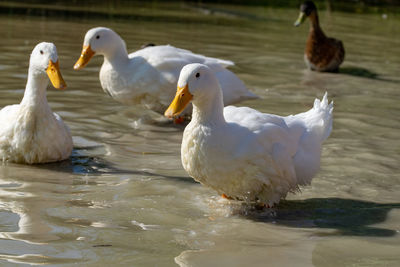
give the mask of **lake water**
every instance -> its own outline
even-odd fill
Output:
[[[21,15],[18,10],[0,15],[0,107],[20,102],[25,86],[30,52],[39,41],[55,42],[58,50],[61,70],[69,88],[60,92],[49,86],[48,99],[54,111],[61,115],[72,131],[75,147],[71,160],[59,163],[29,166],[8,163],[0,166],[0,265],[27,264],[58,264],[92,266],[280,266],[400,266],[400,167],[400,17],[392,14],[361,14],[321,11],[320,19],[326,34],[343,40],[347,56],[340,73],[317,73],[306,70],[303,60],[303,51],[308,30],[308,22],[298,28],[292,27],[299,11],[293,9],[223,6],[214,6],[210,9],[183,4],[149,5],[112,9],[113,16],[104,15],[105,7],[92,8],[86,13],[65,6],[66,13],[59,15],[59,7],[47,13],[53,16]],[[170,44],[210,56],[232,60],[237,64],[232,69],[260,99],[241,103],[264,112],[286,115],[304,111],[311,107],[315,97],[321,98],[326,90],[335,103],[333,132],[324,145],[320,171],[309,187],[304,187],[301,194],[291,195],[276,208],[268,210],[256,210],[241,203],[222,200],[214,191],[194,182],[184,171],[180,162],[180,145],[183,128],[164,123],[161,117],[139,107],[122,106],[102,92],[97,74],[103,59],[96,57],[81,72],[71,69],[80,54],[84,33],[93,26],[105,26],[115,29],[125,40],[130,52],[147,43]],[[33,8],[28,12],[41,13]]]

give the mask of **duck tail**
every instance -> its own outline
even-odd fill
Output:
[[[313,131],[320,136],[321,143],[328,138],[332,130],[333,112],[333,100],[328,104],[328,95],[325,91],[322,101],[316,98],[310,115],[312,114],[309,119],[308,122],[311,131]]]
[[[304,185],[309,184],[313,176],[318,172],[320,164],[321,147],[324,140],[326,140],[332,131],[333,111],[333,102],[329,103],[328,102],[327,92],[321,100],[319,99],[315,99],[313,107],[308,111],[294,116],[290,118],[297,122],[301,126],[297,126],[300,130],[297,131],[299,135],[299,143],[297,151],[294,157],[294,161],[297,179],[299,184]],[[296,123],[289,123],[289,126],[294,130],[296,129]]]

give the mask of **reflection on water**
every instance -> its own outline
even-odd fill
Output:
[[[209,5],[201,8],[178,4],[159,4],[112,11],[126,13],[120,17],[91,16],[87,11],[83,17],[72,15],[78,12],[71,7],[71,17],[0,15],[0,33],[2,37],[0,60],[0,107],[20,102],[25,87],[29,53],[38,41],[53,41],[59,52],[61,70],[69,88],[64,91],[48,90],[48,102],[70,127],[74,138],[75,149],[70,159],[64,162],[31,166],[8,164],[0,165],[0,263],[56,264],[146,266],[251,266],[301,266],[398,265],[399,227],[400,216],[399,137],[400,60],[398,56],[400,20],[390,14],[386,19],[372,14],[356,14],[320,11],[320,18],[327,33],[344,41],[347,53],[343,68],[337,74],[306,71],[303,60],[303,50],[308,29],[291,27],[298,13],[297,8],[285,9]],[[102,91],[98,78],[101,57],[94,58],[83,72],[74,72],[72,67],[81,50],[82,39],[87,30],[95,26],[106,26],[114,29],[125,39],[129,52],[147,43],[170,44],[211,56],[233,60],[237,65],[232,69],[260,99],[243,103],[262,111],[284,115],[302,112],[327,90],[335,104],[333,133],[324,146],[320,172],[310,186],[302,189],[302,194],[293,195],[273,209],[256,209],[220,199],[215,192],[193,181],[182,169],[179,156],[182,127],[168,124],[165,119],[140,107],[128,107],[115,102]],[[99,4],[91,13],[107,14],[107,8]]]

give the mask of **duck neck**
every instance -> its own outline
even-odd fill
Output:
[[[308,16],[311,23],[311,29],[320,29],[319,21],[319,17],[318,16],[317,11],[312,11],[309,16]]]
[[[225,123],[225,119],[223,113],[223,108],[224,108],[222,95],[221,90],[217,90],[217,92],[212,96],[203,99],[199,99],[199,101],[193,101],[193,105],[192,122],[199,124],[215,124],[213,125]]]
[[[122,40],[121,43],[117,44],[104,54],[105,62],[107,62],[110,64],[114,67],[120,67],[129,62],[128,54],[125,46]]]
[[[309,35],[314,39],[318,38],[316,39],[326,38],[320,26],[317,11],[312,11],[310,15],[309,14],[310,26],[310,30]]]
[[[24,96],[21,102],[21,105],[28,106],[34,108],[44,108],[48,107],[47,99],[46,95],[46,91],[49,81],[45,74],[35,70],[29,69],[28,78],[25,91]]]

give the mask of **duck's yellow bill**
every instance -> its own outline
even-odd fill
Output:
[[[171,118],[180,114],[185,108],[193,98],[193,95],[189,92],[188,85],[185,85],[187,86],[177,88],[177,92],[175,97],[168,108],[165,112],[164,115],[169,118]]]
[[[299,16],[295,23],[294,22],[294,26],[298,27],[298,26],[304,22],[307,16],[306,15],[304,12],[300,12]]]
[[[66,88],[66,84],[63,78],[59,69],[59,63],[58,59],[55,63],[50,60],[49,59],[49,64],[46,70],[46,72],[53,86],[57,89],[64,89]]]
[[[83,48],[80,57],[75,64],[74,67],[75,70],[78,70],[85,67],[93,56],[95,55],[95,52],[92,50],[90,45],[86,45],[88,46],[83,46]]]

